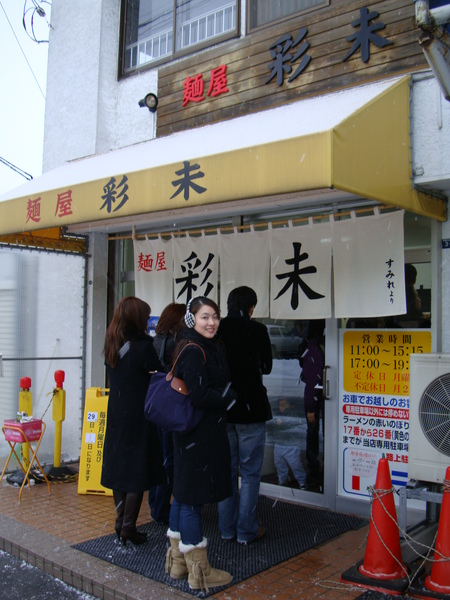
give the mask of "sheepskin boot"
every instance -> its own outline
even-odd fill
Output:
[[[179,549],[180,537],[180,533],[172,531],[169,527],[167,534],[170,544],[166,554],[165,572],[172,578],[176,580],[185,579],[188,575],[188,571],[184,555]]]
[[[203,538],[202,542],[197,545],[191,545],[183,544],[180,540],[179,549],[184,555],[188,571],[188,583],[190,588],[196,590],[204,590],[208,593],[210,587],[217,587],[229,584],[233,579],[231,574],[225,571],[213,568],[210,566],[207,555],[207,539]]]

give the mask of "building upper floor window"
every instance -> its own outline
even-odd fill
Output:
[[[329,5],[329,0],[248,0],[249,30],[264,26],[270,23],[275,22],[296,14],[309,11],[317,8]]]
[[[238,0],[125,0],[124,18],[123,25],[124,29],[123,72],[125,73],[156,61],[168,60],[173,57],[187,53],[237,35],[237,12]]]

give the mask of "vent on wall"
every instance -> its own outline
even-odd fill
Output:
[[[450,463],[450,354],[411,354],[410,359],[410,410],[409,433],[409,478],[427,482],[440,483],[444,481],[446,470]]]

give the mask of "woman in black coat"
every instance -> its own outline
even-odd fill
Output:
[[[188,575],[189,585],[193,590],[229,584],[233,578],[229,573],[212,568],[209,564],[206,551],[207,541],[202,534],[201,512],[204,504],[215,503],[232,495],[230,467],[231,461],[227,431],[226,408],[235,401],[236,395],[229,385],[230,375],[223,347],[215,338],[220,318],[219,308],[216,303],[205,297],[196,297],[188,304],[185,321],[188,328],[178,348],[181,353],[175,368],[175,376],[184,380],[188,390],[190,400],[194,406],[204,411],[204,415],[197,427],[188,434],[173,433],[174,451],[174,473],[173,500],[170,515],[168,535],[170,543],[166,564],[172,578],[179,579]]]
[[[146,534],[137,532],[136,524],[144,492],[152,485],[165,481],[162,453],[155,427],[144,418],[144,402],[151,376],[150,372],[162,369],[154,348],[152,338],[146,334],[150,308],[146,302],[134,297],[125,297],[119,302],[105,336],[104,352],[107,371],[110,384],[101,483],[104,487],[112,489],[117,513],[115,530],[120,540],[125,544],[128,539],[137,545],[146,541]]]
[[[155,329],[156,336],[152,339],[160,361],[166,372],[170,371],[173,361],[173,356],[183,328],[186,305],[179,303],[171,303],[163,309]],[[164,467],[166,474],[166,483],[149,487],[148,501],[152,517],[156,522],[168,524],[172,498],[174,462],[173,457],[173,444],[171,432],[157,428],[159,438],[163,452],[164,462]]]

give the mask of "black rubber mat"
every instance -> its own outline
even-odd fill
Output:
[[[217,505],[209,505],[204,507],[202,516],[203,534],[208,540],[208,557],[212,566],[230,572],[233,576],[233,585],[337,536],[351,529],[357,529],[369,522],[353,516],[278,501],[261,496],[258,505],[258,518],[260,526],[265,527],[268,533],[260,540],[250,545],[241,545],[236,542],[222,542],[218,528]],[[230,586],[212,589],[209,594],[191,590],[186,580],[176,581],[164,573],[166,551],[168,544],[166,535],[168,527],[151,522],[138,529],[148,533],[148,541],[139,547],[128,543],[125,548],[118,543],[115,535],[109,535],[72,546],[79,550],[131,571],[197,596],[206,597]]]

